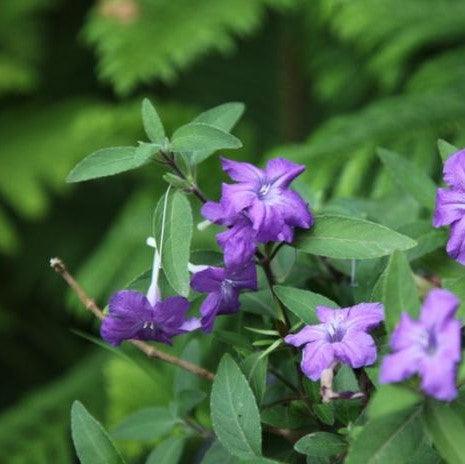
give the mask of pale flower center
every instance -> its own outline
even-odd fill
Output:
[[[425,329],[421,334],[418,341],[424,351],[429,355],[433,355],[435,352],[437,348],[437,341],[436,334],[431,330],[429,330]]]
[[[330,343],[332,343],[341,342],[345,335],[346,331],[344,327],[343,328],[339,322],[340,321],[333,321],[326,323],[327,339]]]

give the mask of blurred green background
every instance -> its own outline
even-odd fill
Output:
[[[256,161],[278,154],[306,164],[309,171],[301,185],[316,204],[328,197],[342,205],[345,197],[383,198],[387,209],[405,208],[405,223],[411,219],[413,205],[398,201],[400,193],[381,169],[374,149],[379,145],[397,150],[437,178],[440,169],[435,142],[439,136],[457,145],[465,145],[465,2],[461,0],[100,0],[1,0],[0,5],[0,357],[1,370],[0,463],[74,462],[68,431],[69,404],[78,397],[103,421],[110,425],[145,402],[164,401],[164,386],[147,390],[139,372],[119,358],[111,357],[70,331],[76,329],[91,332],[96,327],[48,267],[48,259],[55,254],[63,257],[91,295],[103,304],[110,293],[150,266],[150,255],[143,243],[150,230],[150,212],[165,185],[156,169],[147,168],[113,178],[76,185],[66,185],[65,177],[76,162],[99,147],[134,144],[143,137],[139,108],[143,96],[151,97],[169,129],[187,121],[197,112],[227,101],[244,101],[248,109],[236,132],[246,147],[231,156]],[[211,157],[199,171],[199,183],[212,197],[218,194],[218,157]],[[129,453],[137,458],[138,449],[128,446]]]

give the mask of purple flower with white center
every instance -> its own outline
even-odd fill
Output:
[[[257,277],[255,265],[252,263],[242,268],[230,268],[210,267],[194,274],[191,280],[191,286],[196,291],[208,294],[200,308],[202,329],[209,333],[212,329],[216,316],[226,314],[232,314],[238,311],[240,306],[239,295],[241,291],[246,289],[256,291],[257,289]]]
[[[444,180],[451,188],[441,188],[437,190],[436,208],[433,221],[434,227],[450,226],[450,238],[447,245],[447,251],[450,256],[465,266],[465,149],[451,156],[446,162],[444,166]]]
[[[258,242],[282,241],[291,242],[293,238],[293,227],[310,228],[313,222],[313,218],[305,201],[294,191],[289,188],[292,181],[304,171],[305,167],[282,158],[277,158],[269,160],[264,171],[249,163],[235,161],[222,158],[223,169],[237,184],[223,184],[221,206],[227,206],[226,211],[222,216],[222,225],[231,225],[241,212],[250,220]],[[203,212],[206,217],[214,222],[218,222],[212,212],[212,204],[207,204],[204,208]]]
[[[316,310],[316,314],[321,324],[306,326],[296,334],[285,336],[285,342],[297,347],[303,346],[303,352],[301,364],[301,369],[307,377],[314,381],[320,379],[322,372],[339,362],[349,365],[354,368],[371,365],[375,362],[377,355],[376,345],[373,339],[367,332],[381,323],[384,319],[384,309],[381,303],[362,303],[349,308],[335,309],[319,306]]]
[[[390,383],[402,381],[416,374],[421,377],[421,387],[424,392],[438,400],[450,401],[457,397],[456,378],[457,366],[460,360],[461,351],[460,346],[460,322],[454,317],[460,303],[457,297],[451,292],[441,289],[435,289],[430,292],[424,303],[419,320],[414,320],[407,313],[402,314],[400,322],[392,334],[390,344],[393,353],[385,357],[381,366],[380,379],[381,383]]]
[[[116,293],[110,298],[108,313],[102,322],[100,332],[103,339],[110,344],[116,346],[126,339],[152,340],[170,344],[172,337],[200,328],[200,322],[197,318],[185,319],[190,303],[185,297],[175,296],[161,300],[158,284],[158,278],[161,262],[160,256],[155,246],[154,260],[151,284],[146,296],[142,292],[131,290],[123,290]]]

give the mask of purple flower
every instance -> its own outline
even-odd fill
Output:
[[[406,313],[402,314],[400,322],[392,334],[390,343],[393,353],[385,357],[381,366],[380,379],[381,383],[399,382],[417,374],[422,378],[421,387],[427,394],[440,400],[450,401],[457,397],[456,378],[457,365],[460,360],[460,323],[454,317],[460,303],[454,294],[446,290],[438,289],[431,291],[424,302],[419,320],[414,320]]]
[[[451,156],[446,162],[444,166],[444,180],[451,187],[438,189],[437,193],[436,206],[433,222],[434,227],[451,226],[450,237],[447,246],[447,252],[453,258],[465,266],[465,149]]]
[[[239,300],[240,291],[244,289],[257,290],[257,278],[255,265],[252,263],[242,268],[231,268],[209,267],[202,271],[195,273],[191,281],[191,285],[194,290],[208,294],[201,306],[200,310],[202,317],[201,322],[203,330],[207,332],[211,331],[213,327],[214,321],[217,315],[234,313],[238,311],[240,305]]]
[[[100,332],[103,339],[110,344],[116,346],[126,339],[152,340],[170,344],[172,337],[177,335],[195,330],[200,327],[200,322],[197,318],[186,319],[186,314],[189,308],[189,301],[183,297],[177,296],[166,298],[162,302],[158,285],[158,279],[161,263],[161,259],[155,245],[154,259],[151,283],[147,295],[135,290],[123,290],[116,293],[110,298],[108,313],[102,322]]]
[[[341,362],[355,368],[373,364],[377,356],[376,346],[374,340],[367,332],[382,322],[384,318],[384,312],[383,305],[379,303],[362,303],[352,307],[340,309],[333,309],[320,306],[316,310],[316,315],[322,324],[305,326],[302,330],[293,335],[285,336],[286,343],[299,347],[304,344],[301,368],[305,375],[312,380],[318,380],[325,369],[329,368],[336,362]]]

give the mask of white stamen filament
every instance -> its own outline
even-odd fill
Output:
[[[188,263],[188,271],[193,274],[203,271],[209,268],[209,266],[207,265],[197,265],[190,263]]]
[[[208,220],[205,220],[197,224],[197,229],[200,231],[206,230],[212,223],[212,222]]]

